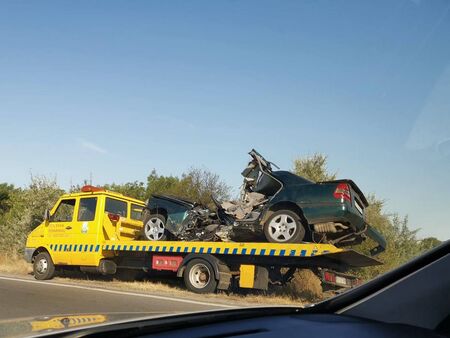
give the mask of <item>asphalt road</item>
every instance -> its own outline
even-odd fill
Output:
[[[48,281],[37,281],[31,278],[20,278],[0,275],[0,320],[30,317],[47,316],[66,314],[76,314],[97,313],[108,314],[121,313],[136,314],[136,316],[146,316],[156,315],[230,308],[230,305],[216,304],[194,300],[124,291],[118,291],[80,285]]]

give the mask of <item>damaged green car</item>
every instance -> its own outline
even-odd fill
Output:
[[[143,236],[149,240],[163,240],[169,238],[175,240],[206,240],[259,241],[264,240],[276,243],[296,243],[305,242],[328,243],[341,247],[358,244],[369,238],[378,244],[372,249],[371,254],[375,255],[385,250],[386,242],[383,236],[365,221],[365,210],[368,205],[367,199],[355,183],[351,180],[336,180],[316,183],[287,171],[273,170],[274,164],[268,161],[255,150],[249,152],[251,159],[242,173],[244,180],[239,201],[218,201],[212,197],[217,210],[211,210],[194,202],[171,196],[154,196],[148,201],[144,214],[144,225]]]

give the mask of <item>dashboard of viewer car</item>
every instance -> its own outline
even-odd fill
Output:
[[[159,337],[242,337],[314,337],[328,337],[331,333],[333,338],[363,337],[372,338],[381,338],[442,337],[439,333],[430,330],[402,324],[394,324],[384,323],[347,316],[322,314],[311,314],[307,315],[288,315],[276,317],[264,317],[240,321],[240,320],[196,327],[179,329],[158,334]],[[141,336],[153,336],[153,334]]]

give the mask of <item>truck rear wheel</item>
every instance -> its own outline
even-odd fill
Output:
[[[193,292],[202,294],[207,293],[212,293],[216,291],[217,286],[218,282],[215,278],[213,268],[210,263],[203,259],[194,259],[189,261],[183,274],[184,282],[187,288],[188,289]]]
[[[35,279],[40,280],[44,280],[51,279],[54,275],[55,271],[55,267],[52,260],[50,256],[47,252],[41,252],[34,258],[33,269]]]

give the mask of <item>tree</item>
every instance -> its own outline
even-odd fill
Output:
[[[24,189],[16,189],[11,195],[11,208],[1,217],[0,226],[0,251],[7,252],[21,253],[24,247],[27,235],[32,230],[43,221],[44,210],[52,207],[57,200],[64,191],[58,187],[55,180],[44,177],[32,176],[30,185]]]
[[[173,176],[168,176],[158,175],[156,171],[152,170],[151,174],[148,176],[147,180],[146,197],[148,198],[154,194],[161,194],[178,195],[181,191],[181,179],[177,177]]]
[[[336,173],[329,173],[327,167],[327,156],[319,153],[316,153],[311,156],[304,158],[298,158],[294,160],[294,173],[315,182],[334,180],[336,177]]]
[[[186,186],[185,196],[204,205],[212,205],[211,195],[220,200],[230,199],[230,187],[223,182],[218,175],[205,169],[192,168],[185,174],[183,174],[181,181],[182,186]]]
[[[149,197],[153,194],[164,194],[171,195],[195,201],[207,206],[212,206],[211,194],[220,199],[228,199],[230,194],[230,187],[223,182],[218,175],[205,169],[192,168],[187,171],[180,176],[182,177],[158,175],[154,169],[148,178],[147,189],[147,197]]]
[[[132,197],[142,200],[149,198],[154,194],[165,194],[187,199],[200,203],[206,206],[213,206],[211,196],[212,194],[220,200],[229,198],[230,194],[230,187],[223,182],[218,175],[205,169],[192,168],[180,176],[169,176],[159,175],[154,169],[148,177],[146,186],[143,182],[134,181],[122,184],[116,184],[104,185],[107,190],[115,191],[123,194]]]
[[[384,264],[353,271],[353,273],[366,280],[371,279],[382,273],[391,270],[440,243],[437,239],[431,237],[420,241],[417,237],[418,230],[410,230],[408,223],[408,216],[401,217],[397,214],[385,214],[384,209],[385,201],[379,199],[374,195],[368,195],[369,206],[365,210],[366,222],[372,226],[384,236],[387,242],[387,249],[377,257]],[[317,153],[312,156],[304,158],[299,158],[294,161],[294,172],[299,175],[316,182],[323,181],[332,180],[336,178],[336,173],[329,173],[327,167],[327,156]],[[371,249],[377,244],[372,241],[368,240],[354,247],[354,250],[368,254]]]
[[[117,192],[129,197],[131,197],[142,201],[146,199],[147,194],[147,190],[145,185],[143,182],[135,181],[134,182],[130,182],[123,184],[108,184],[104,186],[105,189]]]
[[[419,241],[419,244],[424,252],[438,246],[439,245],[442,243],[441,241],[434,237],[428,237]]]
[[[11,205],[11,195],[14,193],[15,189],[13,185],[6,183],[1,183],[0,186],[0,215],[6,212],[10,209]]]

